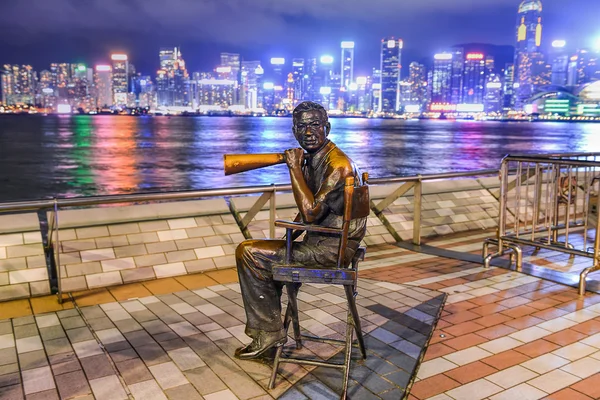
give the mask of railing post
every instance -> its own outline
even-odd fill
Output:
[[[413,215],[414,213],[413,222],[413,244],[420,245],[421,241],[421,216],[422,194],[422,179],[421,175],[418,175],[418,180],[414,186],[414,208]]]
[[[276,187],[273,183],[272,186],[272,190],[270,198],[270,238],[273,239],[275,238],[275,229],[276,207]]]
[[[55,197],[54,202],[54,212],[53,219],[54,221],[53,226],[56,237],[53,241],[54,251],[56,255],[55,259],[56,265],[57,277],[58,299],[58,303],[61,304],[63,303],[62,287],[61,276],[60,251],[59,229],[58,210],[58,201]]]

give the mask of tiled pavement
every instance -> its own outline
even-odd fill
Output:
[[[361,277],[358,302],[369,351],[367,360],[353,365],[350,395],[352,399],[401,399],[419,358],[424,355],[408,399],[600,399],[600,295],[588,293],[584,299],[579,299],[575,289],[503,269],[483,270],[482,265],[413,252],[391,245],[370,246]],[[340,377],[336,370],[284,364],[275,389],[266,390],[270,366],[255,362],[242,362],[231,358],[234,348],[249,341],[243,333],[244,313],[234,271],[229,270],[186,276],[73,294],[73,300],[58,306],[52,297],[0,303],[0,358],[0,399],[90,398],[103,399],[137,398],[206,399],[334,399]],[[305,285],[300,294],[301,327],[312,333],[339,338],[344,329],[345,303],[340,289],[321,285]],[[439,239],[434,245],[467,251],[489,234]],[[335,348],[327,344],[308,344],[303,352],[337,357]],[[448,296],[439,321],[434,322],[445,292]],[[430,347],[423,351],[434,326]]]

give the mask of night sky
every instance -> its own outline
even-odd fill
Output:
[[[357,75],[369,73],[372,67],[379,65],[378,48],[381,37],[394,35],[404,40],[403,64],[413,61],[420,61],[445,47],[461,43],[488,43],[498,45],[513,45],[519,0],[308,0],[302,1],[270,0],[0,0],[0,63],[28,63],[39,69],[48,68],[49,62],[83,62],[93,64],[108,61],[110,52],[125,51],[140,72],[153,75],[158,66],[158,51],[161,46],[181,46],[190,71],[210,70],[218,64],[220,52],[239,52],[245,60],[259,59],[264,62],[273,56],[296,57],[318,56],[327,52],[339,58],[339,41],[354,39]],[[572,48],[591,46],[600,35],[600,0],[544,0],[544,45],[557,38],[566,39]]]

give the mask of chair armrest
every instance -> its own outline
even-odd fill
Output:
[[[300,223],[287,221],[277,220],[275,222],[275,226],[284,228],[289,229],[306,231],[324,233],[334,234],[341,235],[343,231],[340,229],[323,227],[316,225],[307,225]]]

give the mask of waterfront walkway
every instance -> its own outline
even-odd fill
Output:
[[[580,299],[575,288],[497,267],[486,270],[478,263],[468,261],[492,233],[480,231],[442,237],[426,243],[439,251],[434,255],[388,244],[369,246],[367,258],[362,264],[358,302],[368,349],[367,361],[357,361],[352,368],[349,394],[351,399],[433,399],[437,400],[520,399],[600,399],[600,294],[590,293]],[[235,270],[230,269],[73,293],[61,306],[50,296],[0,303],[0,399],[166,399],[335,399],[341,375],[335,370],[284,364],[274,391],[266,388],[271,369],[267,364],[233,359],[233,350],[249,340],[243,333],[245,316]],[[302,328],[314,334],[340,338],[344,331],[345,303],[341,289],[326,285],[304,285],[299,298]],[[327,344],[308,344],[302,352],[323,357],[336,357],[337,349]],[[450,249],[463,257],[451,258],[439,256]]]

